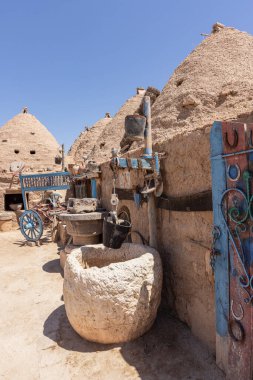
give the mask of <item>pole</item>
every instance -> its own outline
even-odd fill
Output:
[[[147,194],[148,200],[148,210],[149,232],[149,245],[157,250],[157,218],[155,198],[154,192]],[[149,96],[144,96],[143,109],[144,116],[146,117],[146,125],[144,134],[145,142],[144,158],[152,158],[152,141],[151,118],[151,105]],[[156,163],[155,168],[156,171],[159,171],[159,164],[158,155],[156,155],[155,160]]]
[[[150,97],[148,96],[144,96],[143,109],[144,116],[146,117],[146,125],[144,133],[145,145],[144,157],[149,158],[153,157],[152,156],[152,140],[151,121],[151,110]]]
[[[65,164],[64,149],[64,144],[62,144],[62,171],[66,170],[65,169]]]
[[[156,210],[155,197],[154,192],[149,194],[148,195],[148,211],[149,231],[149,245],[154,248],[157,249],[157,219]]]

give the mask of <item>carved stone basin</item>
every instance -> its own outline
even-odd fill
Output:
[[[106,213],[104,212],[91,212],[89,213],[79,214],[63,213],[59,215],[60,220],[66,222],[67,233],[73,237],[73,244],[79,246],[77,245],[95,244],[99,243],[101,240],[103,224],[103,219]]]
[[[124,243],[121,248],[116,250],[105,247],[101,244],[97,245],[80,247],[72,251],[68,257],[65,265],[64,280],[64,299],[67,315],[71,325],[78,334],[87,340],[102,343],[118,343],[132,340],[144,334],[151,326],[155,320],[161,296],[162,278],[162,266],[160,257],[157,251],[150,247],[138,244]]]

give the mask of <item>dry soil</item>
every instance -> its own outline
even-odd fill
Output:
[[[206,350],[191,334],[188,328],[175,319],[171,318],[164,312],[160,312],[155,324],[147,334],[133,342],[120,345],[102,345],[88,342],[82,339],[74,332],[69,323],[66,316],[62,294],[63,279],[59,261],[57,245],[44,239],[44,244],[40,247],[25,247],[20,231],[13,231],[0,234],[0,272],[1,284],[0,313],[0,336],[1,344],[0,367],[0,378],[4,380],[41,380],[76,380],[80,379],[105,380],[123,379],[164,380],[220,380],[225,378],[216,366],[214,358]]]

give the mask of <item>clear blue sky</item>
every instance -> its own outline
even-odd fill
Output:
[[[198,0],[76,0],[0,0],[0,126],[19,112],[23,106],[28,106],[30,111],[54,134],[60,144],[65,142],[67,149],[85,125],[91,125],[107,112],[115,113],[126,99],[134,95],[136,86],[146,87],[150,85],[162,89],[172,72],[185,57],[203,38],[200,34],[210,32],[212,24],[217,21],[253,34],[252,16],[253,12],[253,2],[249,0],[214,0],[210,1]]]

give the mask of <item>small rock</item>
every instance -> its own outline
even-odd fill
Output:
[[[36,246],[36,242],[31,241],[27,241],[26,244],[27,246],[31,247],[35,247]]]
[[[185,108],[192,108],[198,106],[200,103],[198,99],[197,99],[193,96],[189,94],[185,97],[184,98],[182,102],[182,106]]]

